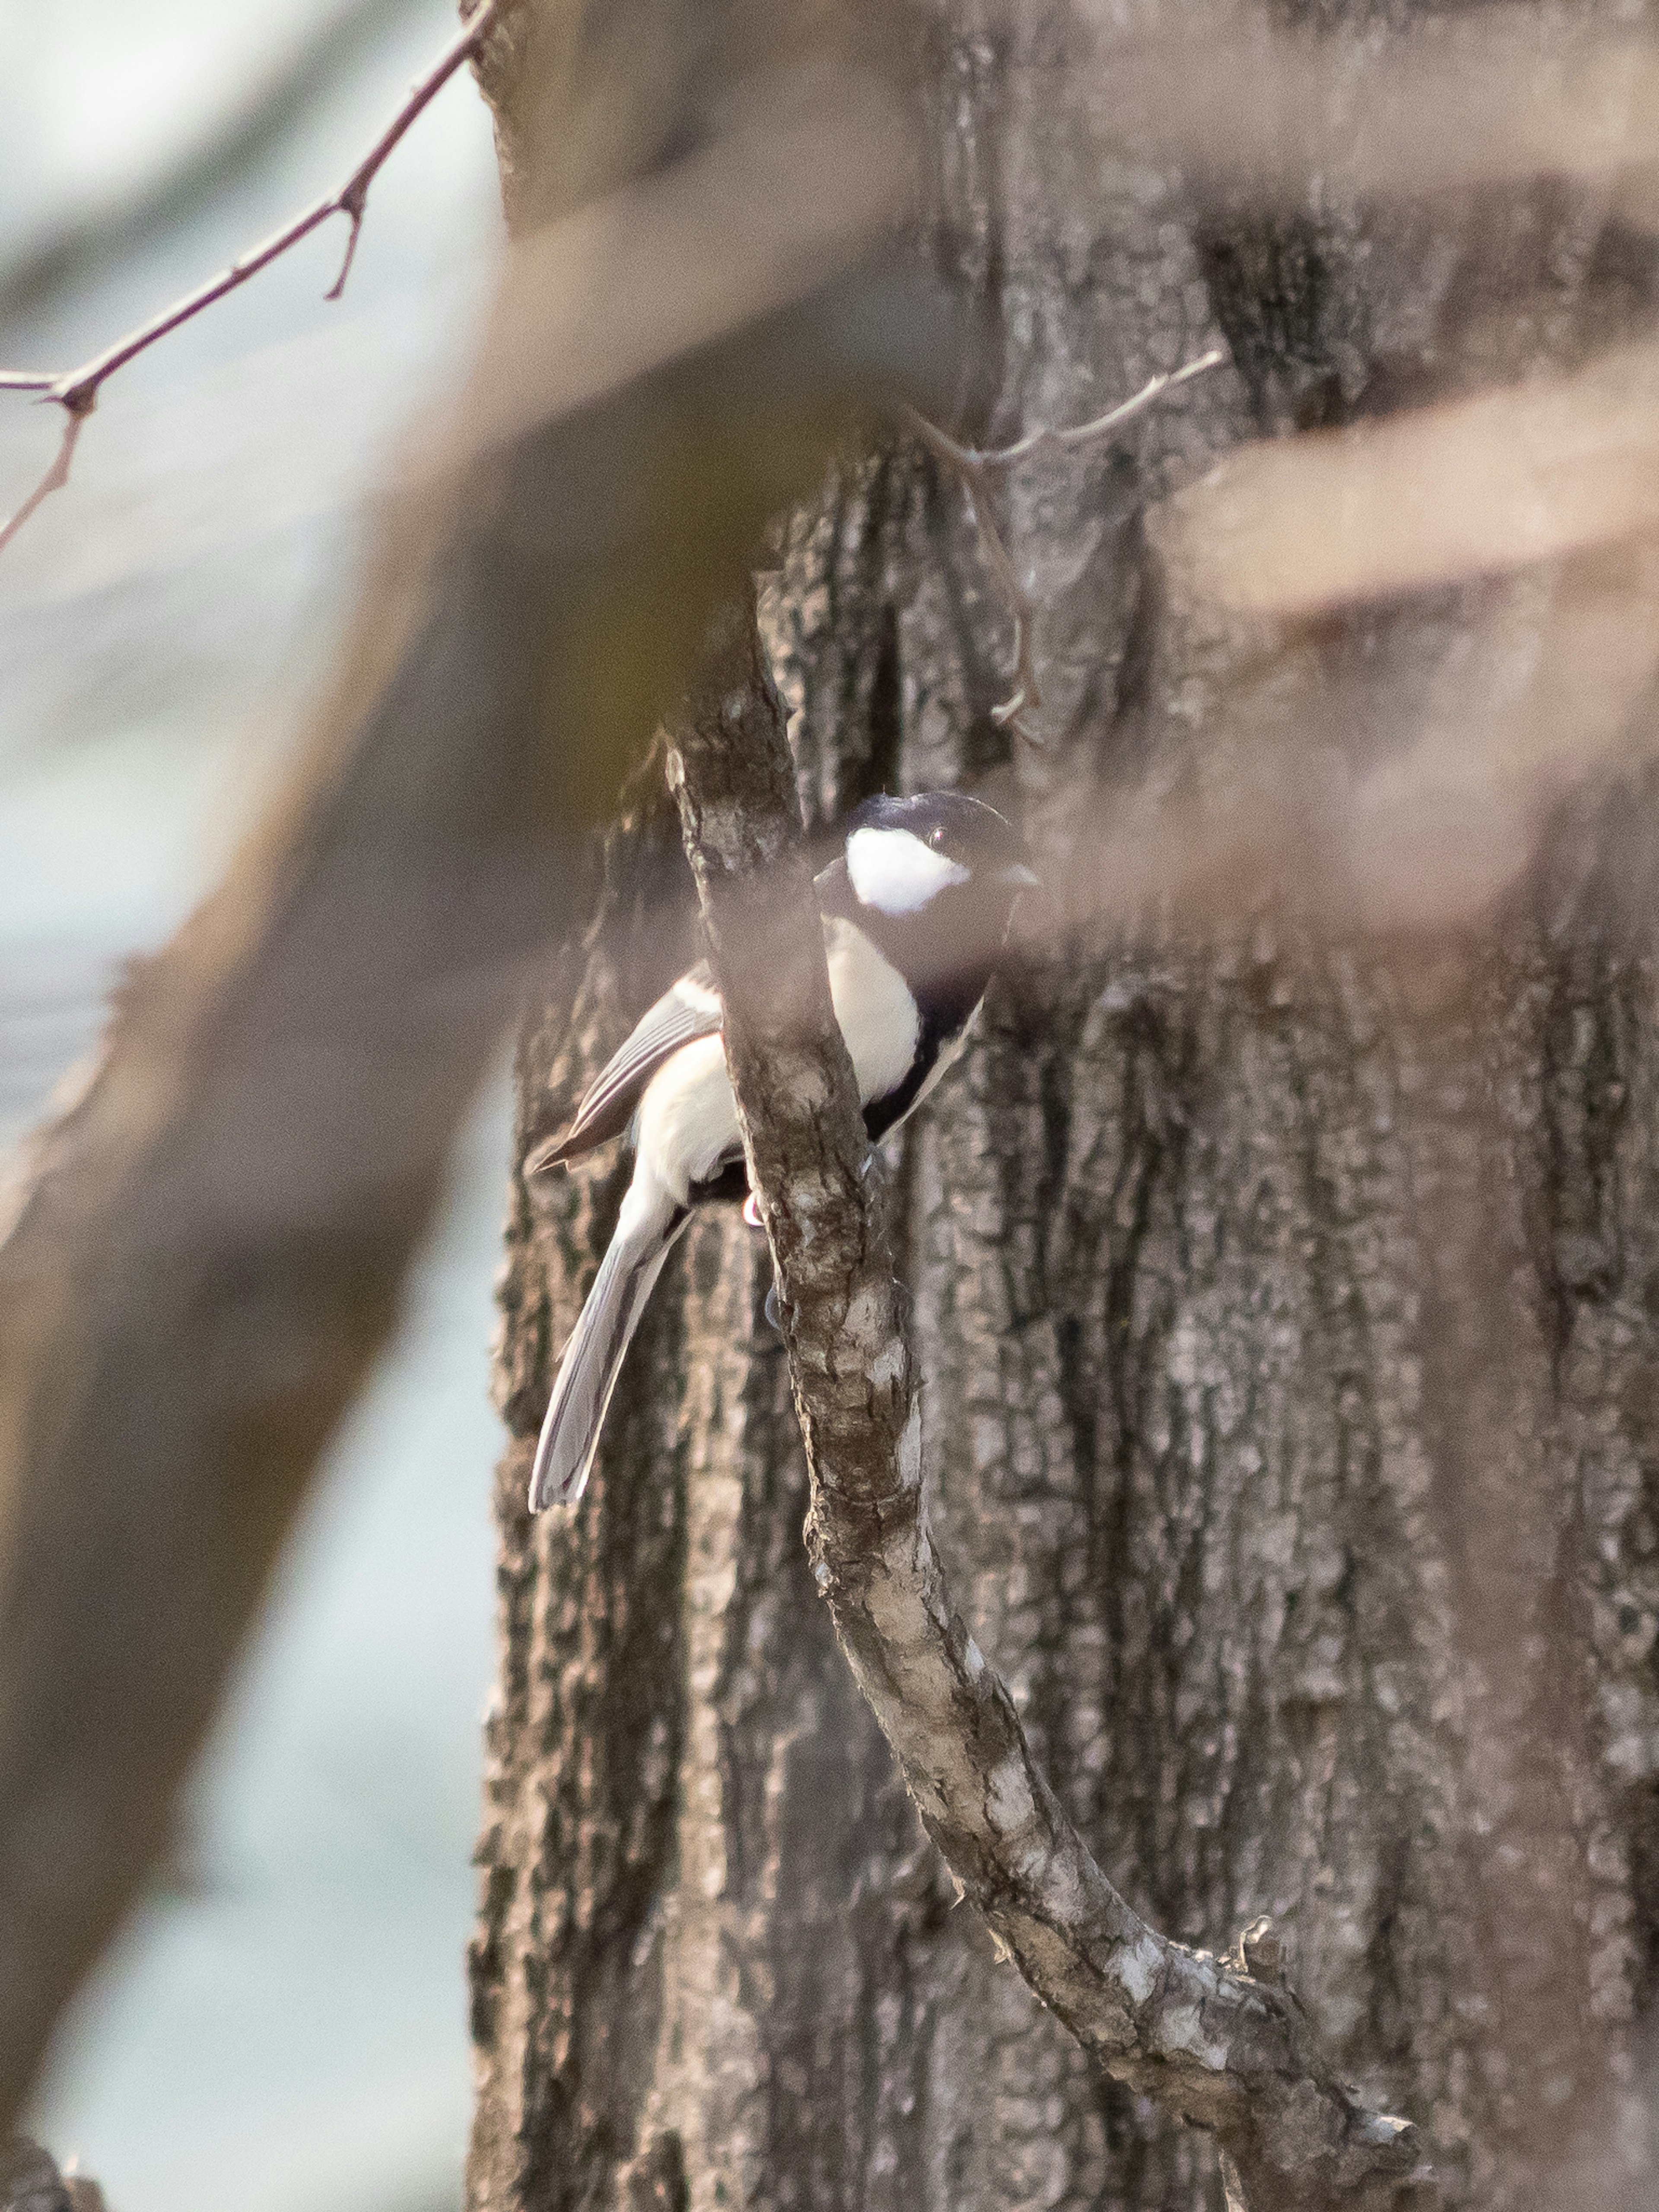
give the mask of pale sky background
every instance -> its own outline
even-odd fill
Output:
[[[198,1783],[183,1891],[149,1900],[65,2027],[32,2125],[60,2157],[76,2153],[125,2212],[436,2212],[458,2206],[470,2090],[463,1973],[493,1605],[488,1486],[500,1436],[488,1400],[487,1355],[507,1144],[504,1074],[478,1110],[396,1346],[337,1447]],[[10,1141],[95,1033],[103,992],[121,958],[161,941],[207,885],[295,732],[348,605],[362,500],[398,430],[464,360],[501,234],[488,117],[467,78],[448,88],[381,173],[345,301],[324,304],[344,234],[325,234],[114,380],[82,440],[73,481],[0,558],[0,1141]],[[82,0],[70,10],[0,1],[0,367],[69,367],[206,276],[343,179],[455,22],[448,0]],[[0,392],[0,512],[9,511],[51,455],[57,416]]]

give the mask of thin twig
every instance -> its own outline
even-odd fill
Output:
[[[240,255],[228,268],[77,368],[64,373],[0,372],[0,389],[33,392],[64,410],[68,421],[57,457],[25,503],[0,528],[0,550],[9,544],[46,496],[66,483],[78,432],[105,382],[137,356],[255,276],[337,215],[345,215],[350,226],[339,272],[325,299],[339,300],[353,264],[370,188],[377,174],[402,138],[449,78],[471,58],[493,25],[505,0],[483,1],[414,87],[392,120],[339,190],[314,204],[260,245]]]
[[[1158,375],[1127,400],[1083,426],[1058,430],[1041,426],[1004,449],[970,450],[970,458],[981,466],[1011,465],[1030,456],[1049,442],[1065,450],[1079,450],[1101,441],[1177,386],[1221,364],[1229,357],[1224,349],[1214,348],[1175,371]]]
[[[0,523],[0,551],[3,550],[46,497],[67,483],[75,449],[83,424],[91,412],[94,403],[89,399],[83,406],[67,410],[60,441],[51,464],[31,493],[10,517]]]
[[[1011,696],[991,708],[992,720],[1000,726],[1011,725],[1015,737],[1036,748],[1041,743],[1024,715],[1041,708],[1042,697],[1032,648],[1036,605],[1024,585],[992,514],[986,456],[954,441],[908,404],[902,410],[904,419],[923,444],[955,471],[962,483],[970,520],[998,591],[1015,624],[1014,690]]]
[[[1016,627],[1012,695],[990,709],[994,723],[1012,727],[1016,737],[1036,749],[1042,743],[1027,718],[1043,703],[1034,658],[1034,633],[1038,605],[1024,586],[991,511],[988,471],[1020,463],[1048,447],[1074,453],[1108,440],[1122,425],[1176,386],[1222,363],[1229,356],[1218,347],[1174,371],[1156,376],[1131,398],[1085,424],[1062,430],[1040,425],[1006,448],[980,449],[963,445],[908,405],[902,410],[906,422],[925,446],[957,473],[985,560]]]

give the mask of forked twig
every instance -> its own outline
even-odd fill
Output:
[[[0,389],[29,392],[64,409],[67,419],[58,452],[39,483],[15,514],[0,526],[0,550],[3,550],[48,495],[65,484],[81,428],[105,382],[137,356],[264,270],[336,215],[345,215],[350,226],[338,275],[325,297],[331,301],[340,299],[354,262],[370,188],[391,153],[442,87],[475,54],[506,0],[481,0],[471,16],[413,87],[402,106],[340,189],[314,204],[265,241],[239,257],[229,267],[77,368],[63,373],[0,371]]]
[[[94,401],[89,398],[82,406],[67,409],[63,431],[56,453],[44,475],[15,514],[0,524],[0,550],[3,550],[47,496],[67,483],[75,449],[82,427],[93,408]]]
[[[925,446],[955,471],[961,481],[985,560],[1015,625],[1014,689],[1011,696],[991,709],[993,720],[1035,749],[1042,744],[1026,717],[1042,706],[1042,693],[1035,664],[1033,641],[1037,605],[1024,585],[992,514],[988,471],[1017,464],[1049,448],[1073,453],[1104,441],[1121,425],[1176,386],[1222,363],[1229,356],[1217,347],[1177,369],[1155,377],[1129,398],[1085,424],[1061,430],[1041,425],[1006,447],[982,449],[963,446],[909,406],[903,409],[903,417]]]

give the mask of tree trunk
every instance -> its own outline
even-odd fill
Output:
[[[1650,714],[1502,848],[1465,835],[1432,881],[1424,841],[1347,848],[1337,896],[1302,800],[1314,790],[1353,840],[1356,797],[1506,686],[1519,720],[1583,568],[1558,562],[1268,630],[1194,610],[1164,560],[1154,506],[1241,441],[1367,417],[1582,357],[1651,311],[1652,251],[1589,187],[1524,182],[1308,206],[1118,149],[1109,37],[1068,9],[939,12],[919,77],[939,265],[994,326],[995,374],[962,399],[969,433],[1080,422],[1215,342],[1232,356],[1093,456],[1039,456],[1007,482],[1008,535],[1042,605],[1040,752],[998,722],[1013,643],[958,483],[908,442],[851,461],[787,530],[763,613],[813,823],[878,787],[975,787],[1023,813],[1047,884],[987,1002],[974,1048],[896,1146],[897,1236],[914,1302],[935,1530],[978,1641],[1006,1673],[1047,1774],[1117,1887],[1164,1932],[1217,1949],[1271,1914],[1296,1988],[1369,2102],[1420,2124],[1452,2205],[1650,2203],[1642,2021],[1659,1989],[1659,1177]],[[586,2208],[1175,2208],[1220,2203],[1212,2148],[1103,2080],[954,1899],[836,1647],[800,1545],[806,1478],[781,1345],[764,1319],[765,1245],[732,1214],[697,1223],[658,1288],[581,1508],[530,1522],[523,1496],[554,1362],[612,1224],[626,1170],[610,1151],[544,1191],[514,1185],[498,1382],[513,1441],[500,1471],[501,1640],[471,1978],[480,2091],[469,2185],[473,2212]],[[520,1052],[518,1158],[562,1123],[598,1062],[692,952],[691,896],[657,760],[633,784],[589,939],[563,956]],[[1303,842],[1278,879],[1122,912],[1101,856],[1185,823],[1256,818],[1267,793]]]

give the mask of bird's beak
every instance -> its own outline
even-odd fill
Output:
[[[1016,863],[1000,872],[999,881],[1012,890],[1018,891],[1042,888],[1042,880],[1027,865]]]

